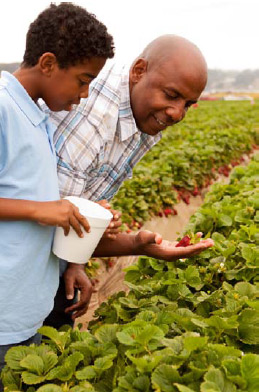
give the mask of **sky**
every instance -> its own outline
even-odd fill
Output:
[[[85,0],[73,2],[84,7],[106,25],[109,32],[113,35],[116,49],[116,61],[130,64],[141,52],[147,44],[157,37],[164,34],[175,34],[185,37],[197,45],[204,54],[209,68],[229,70],[259,69],[259,29],[258,25],[259,9],[259,0]],[[0,23],[0,34],[1,40],[0,63],[21,62],[25,46],[25,38],[29,25],[43,9],[49,5],[51,1],[39,0],[29,1],[23,0],[16,1],[6,0],[1,4]]]

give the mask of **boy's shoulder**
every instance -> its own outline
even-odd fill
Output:
[[[13,101],[11,97],[8,93],[5,87],[1,85],[0,86],[0,114],[6,112],[10,111],[13,106]]]

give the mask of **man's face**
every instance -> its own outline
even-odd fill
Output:
[[[130,77],[130,87],[131,105],[136,124],[141,131],[150,135],[155,135],[169,126],[175,124],[183,119],[189,107],[197,101],[206,84],[206,72],[203,74],[193,70],[197,67],[192,68],[189,64],[183,65],[176,60],[169,60],[165,61],[158,66],[150,69],[148,64],[144,59],[139,59],[131,70]]]
[[[45,79],[44,87],[42,97],[49,108],[53,111],[60,111],[64,110],[69,111],[72,109],[72,105],[79,104],[81,98],[86,98],[88,95],[89,86],[91,82],[98,74],[105,64],[106,59],[98,57],[94,57],[84,62],[66,69],[59,68],[58,64],[55,64],[50,77]]]

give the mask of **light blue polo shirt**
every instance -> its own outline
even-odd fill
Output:
[[[51,252],[54,228],[49,226],[43,226],[31,221],[0,221],[0,345],[18,343],[33,336],[53,307],[53,301],[58,285],[58,260]],[[2,72],[0,83],[0,198],[22,199],[38,201],[49,201],[59,199],[55,151],[52,140],[55,128],[49,121],[47,115],[42,112],[15,77],[7,72]]]

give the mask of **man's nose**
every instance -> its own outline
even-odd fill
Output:
[[[174,104],[166,109],[166,113],[174,122],[178,122],[182,120],[185,116],[186,112],[184,104],[180,103],[174,103]]]

